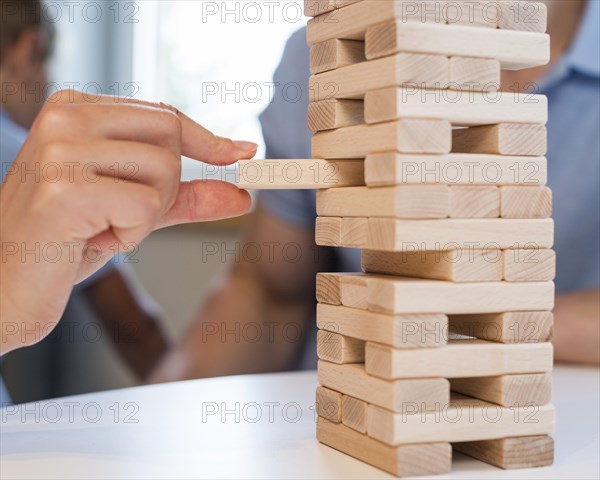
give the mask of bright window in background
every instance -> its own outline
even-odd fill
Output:
[[[138,22],[134,25],[133,81],[140,87],[137,96],[171,103],[217,134],[241,140],[250,140],[261,144],[257,157],[264,157],[264,146],[258,117],[273,97],[272,75],[280,60],[286,41],[291,34],[305,25],[307,19],[302,15],[302,0],[247,0],[151,1],[139,1]],[[199,178],[212,172],[200,168],[198,163],[185,159],[183,175],[185,179]],[[223,176],[219,171],[214,177]]]

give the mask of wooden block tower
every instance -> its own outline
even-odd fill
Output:
[[[547,102],[542,95],[499,91],[501,68],[514,70],[545,65],[550,59],[544,4],[525,1],[491,0],[468,2],[445,0],[305,0],[311,61],[309,128],[314,131],[313,157],[335,163],[340,182],[317,192],[317,245],[362,248],[362,274],[318,274],[318,345],[317,436],[320,442],[398,476],[438,474],[451,470],[452,449],[506,469],[549,465],[553,459],[554,408],[550,405],[552,346],[549,342],[553,319],[555,257],[553,249],[552,195],[546,184],[546,138]],[[364,186],[346,179],[364,165]]]

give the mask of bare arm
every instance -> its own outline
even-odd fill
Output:
[[[600,290],[594,289],[557,296],[554,312],[555,318],[554,325],[553,342],[555,349],[555,361],[595,364],[600,363]]]
[[[153,382],[159,382],[224,375],[265,372],[286,369],[301,352],[302,347],[311,328],[310,321],[312,317],[315,275],[319,268],[320,261],[316,254],[312,229],[294,226],[280,220],[260,207],[251,219],[245,242],[261,249],[260,261],[255,262],[243,256],[228,274],[224,282],[212,295],[199,313],[197,319],[185,336],[182,342],[161,364],[149,379]]]

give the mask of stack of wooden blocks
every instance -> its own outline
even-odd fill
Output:
[[[317,437],[323,443],[398,476],[441,474],[451,469],[452,448],[502,468],[544,466],[553,461],[554,410],[550,400],[553,353],[550,340],[553,318],[555,256],[552,248],[551,192],[546,186],[546,100],[542,95],[498,91],[501,69],[520,69],[545,65],[550,59],[544,4],[524,1],[492,0],[478,2],[378,0],[306,0],[305,10],[310,19],[307,34],[311,52],[309,127],[314,131],[312,156],[335,166],[337,184],[317,192],[317,245],[362,248],[362,274],[318,274],[318,344]],[[359,180],[357,168],[365,168]]]

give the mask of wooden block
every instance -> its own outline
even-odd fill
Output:
[[[333,332],[322,330],[317,331],[317,354],[320,359],[326,360],[337,364],[354,363],[360,363],[364,362],[365,341],[344,336]]]
[[[541,281],[550,281],[555,278],[556,270],[556,253],[550,249],[515,249],[513,250],[504,250],[503,257],[504,271],[503,276],[505,281],[516,282]]]
[[[318,216],[335,217],[384,217],[407,218],[447,218],[449,210],[449,187],[442,185],[401,185],[397,186],[376,188],[362,187],[356,187],[340,189],[330,189],[318,190],[316,198],[316,208]]]
[[[386,379],[413,378],[433,378],[438,377],[453,378],[491,376],[524,373],[540,373],[552,371],[553,361],[552,343],[501,344],[478,339],[450,339],[448,345],[433,349],[397,349],[384,345],[367,342],[365,349],[365,366],[367,373]]]
[[[360,0],[304,0],[304,15],[308,17],[315,17],[342,7],[355,3]]]
[[[451,390],[467,396],[481,399],[498,405],[510,407],[532,405],[544,405],[550,402],[551,398],[552,382],[551,375],[547,373],[534,374],[506,375],[488,377],[456,378],[451,380]]]
[[[449,190],[449,216],[452,218],[498,218],[500,215],[500,191],[498,187],[493,186],[489,187],[477,186],[451,186]]]
[[[368,292],[367,287],[367,280],[364,275],[352,275],[347,277],[342,275],[341,278],[341,302],[343,306],[352,308],[365,310],[368,304],[367,299]]]
[[[335,390],[362,400],[370,404],[377,405],[395,412],[414,412],[415,408],[419,410],[433,410],[440,405],[447,405],[450,400],[450,391],[449,382],[446,378],[426,379],[406,379],[391,381],[375,377],[367,374],[363,364],[351,364],[341,365],[319,360],[318,365],[318,379],[321,384]]]
[[[342,218],[341,243],[351,245],[356,248],[361,248],[366,243],[368,234],[368,218]]]
[[[341,422],[342,416],[342,394],[336,391],[320,386],[316,389],[316,411],[319,416],[331,422],[337,423]]]
[[[416,415],[391,412],[374,405],[369,405],[368,416],[368,431],[370,436],[389,445],[435,442],[441,441],[458,442],[494,439],[519,436],[546,435],[553,432],[555,423],[555,411],[552,405],[539,406],[534,409],[526,407],[512,408],[502,407],[479,400],[455,394],[450,404],[435,412],[426,412]]]
[[[524,311],[516,312],[464,315],[453,315],[449,317],[449,332],[496,342],[505,343],[546,342],[551,339],[553,323],[553,315],[551,311]]]
[[[461,442],[453,444],[454,449],[479,460],[504,469],[514,469],[544,467],[552,464],[554,460],[554,442],[551,436],[545,435],[539,436],[529,436],[467,442]]]
[[[552,191],[547,187],[501,187],[500,191],[501,205],[500,215],[505,218],[547,218],[551,216],[552,212]]]
[[[343,425],[317,420],[317,439],[322,443],[380,469],[399,477],[408,477],[424,475],[436,475],[451,472],[451,463],[452,449],[449,443],[436,443],[412,445],[404,445],[393,447],[384,444]]]
[[[367,28],[365,36],[365,53],[368,60],[388,56],[401,51],[419,53],[432,53],[450,56],[497,59],[501,63],[502,69],[515,70],[545,65],[550,61],[550,38],[547,34],[482,28],[473,28],[469,26],[450,25],[421,24],[414,22],[403,22],[399,20],[387,22],[381,20],[372,24]]]
[[[334,305],[341,305],[341,287],[342,275],[331,273],[318,273],[316,277],[316,297],[318,302]],[[325,220],[323,219],[317,219],[317,227],[320,221]],[[348,274],[349,277],[352,274]]]
[[[310,50],[310,73],[315,74],[320,73],[356,63],[365,61],[364,50],[364,42],[360,41],[350,40],[331,39],[327,41],[313,45]]]
[[[238,187],[245,189],[301,189],[332,188],[345,186],[364,185],[364,161],[356,160],[287,159],[243,160],[238,162]]]
[[[315,232],[315,237],[319,245],[324,246],[338,246],[342,241],[341,231],[342,227],[342,219],[333,217],[321,217],[316,219]]]
[[[440,55],[400,53],[393,56],[372,61],[359,63],[316,75],[311,76],[309,82],[309,95],[310,101],[316,101],[335,98],[342,99],[362,99],[368,91],[382,88],[407,85],[413,88],[421,87],[426,88],[445,88],[449,80],[448,58]]]
[[[496,124],[498,125],[479,126],[462,129],[455,129],[452,133],[452,151],[459,153],[480,153],[510,155],[523,155],[542,156],[546,154],[547,148],[547,134],[545,126],[528,124]]]
[[[342,423],[348,427],[361,433],[367,433],[367,403],[354,397],[343,395],[342,400]]]
[[[367,28],[376,24],[397,18],[402,24],[413,23],[418,25],[424,22],[445,23],[440,2],[436,0],[396,0],[392,1],[370,0],[364,0],[339,10],[329,12],[309,20],[307,27],[307,44],[311,45],[334,38],[360,40],[364,39]]]
[[[531,32],[546,32],[547,26],[547,7],[543,2],[539,2],[519,0],[498,0],[499,13],[498,20],[498,28],[505,30],[517,30]]]
[[[500,73],[501,69],[500,62],[494,59],[486,59],[462,57],[452,57],[449,61],[449,88],[471,92],[480,91],[485,91],[498,92],[500,89]],[[493,105],[493,102],[489,101],[489,105]]]
[[[441,251],[386,252],[370,250],[363,250],[361,254],[361,262],[363,271],[370,273],[375,273],[399,276],[446,280],[457,282],[486,282],[502,280],[503,271],[502,264],[502,256],[498,252],[471,249],[467,250],[458,249]]]
[[[447,340],[448,318],[443,314],[404,315],[391,315],[375,313],[364,310],[320,303],[317,306],[317,327],[322,330],[330,331],[365,341],[370,341],[388,345],[398,348],[409,348],[438,347],[446,344]]]
[[[358,125],[335,130],[316,133],[312,140],[312,147],[313,155],[320,157],[333,159],[346,158],[364,158],[367,154],[382,151],[397,151],[403,153],[449,153],[451,146],[451,127],[449,122],[441,120],[410,120],[406,119],[393,122],[371,125]]]
[[[329,99],[316,102],[311,102],[308,107],[308,128],[312,131],[318,131],[327,130],[354,125],[364,124],[363,103],[361,100],[345,100]]]
[[[496,28],[498,19],[498,9],[496,0],[481,0],[477,1],[465,0],[446,0],[444,7],[444,13],[447,23],[451,25],[461,25],[475,27],[479,27]]]
[[[501,311],[530,311],[551,310],[554,305],[554,284],[550,282],[501,282],[457,283],[441,280],[432,280],[398,277],[371,277],[367,274],[367,297],[368,309],[375,312],[400,314],[413,313],[443,312],[447,314],[492,313]]]
[[[493,102],[489,93],[471,91],[467,92],[447,90],[426,90],[405,87],[401,88],[394,87],[370,91],[365,95],[364,114],[367,123],[378,123],[403,118],[446,119],[456,126],[471,126],[495,124],[503,122],[516,122],[538,124],[544,124],[547,120],[547,98],[541,95],[527,99],[526,95],[507,92],[493,93]]]
[[[460,185],[497,185],[524,184],[534,186],[543,186],[547,181],[547,161],[545,157],[525,157],[476,154],[416,155],[389,152],[385,153],[369,154],[365,160],[365,183],[370,187],[392,185],[406,183],[430,183]]]

